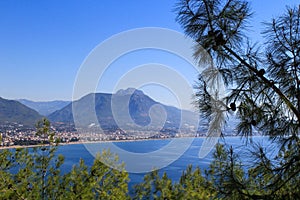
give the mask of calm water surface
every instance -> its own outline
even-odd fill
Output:
[[[177,160],[172,163],[168,166],[164,168],[160,169],[160,173],[166,172],[168,176],[174,181],[178,181],[182,173],[182,171],[186,169],[188,165],[199,166],[203,170],[207,168],[212,160],[212,152],[209,153],[205,158],[201,159],[198,156],[199,151],[204,138],[195,138],[192,144],[186,152]],[[76,144],[72,145],[59,146],[57,153],[65,155],[65,162],[62,167],[62,172],[66,172],[70,170],[74,164],[78,164],[80,158],[84,159],[85,163],[90,167],[93,163],[94,157],[91,155],[84,144]],[[138,153],[145,153],[154,151],[159,149],[168,144],[171,140],[147,140],[143,141],[123,142],[115,142],[114,144],[123,149],[127,151]],[[241,157],[246,160],[249,158],[249,153],[248,149],[250,148],[245,145],[245,141],[243,141],[238,137],[227,137],[224,139],[220,139],[220,143],[225,143],[232,146],[235,150],[235,152],[238,152]],[[130,173],[130,187],[135,184],[140,183],[143,179],[144,173]],[[271,145],[267,138],[261,137],[254,137],[253,141],[261,144],[264,146]]]

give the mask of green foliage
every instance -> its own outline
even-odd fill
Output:
[[[135,192],[134,199],[221,199],[293,199],[297,199],[300,194],[299,185],[300,181],[298,165],[288,166],[294,169],[284,173],[278,173],[278,167],[285,166],[291,162],[287,161],[285,164],[275,165],[263,155],[263,151],[260,146],[254,153],[261,157],[255,165],[250,168],[246,168],[242,164],[238,155],[234,153],[232,148],[227,148],[224,145],[218,144],[213,155],[213,161],[203,175],[198,167],[194,169],[190,166],[185,170],[180,178],[179,182],[175,182],[168,178],[166,174],[159,176],[157,170],[146,175],[143,182],[135,186]],[[285,157],[284,160],[289,158],[289,152],[293,149],[286,149],[281,152],[280,156]]]
[[[135,186],[135,194],[134,199],[187,199],[191,200],[198,199],[210,199],[216,196],[216,192],[214,186],[213,188],[212,182],[205,178],[201,173],[200,168],[193,170],[191,165],[183,173],[179,182],[174,182],[168,178],[165,172],[161,177],[158,175],[158,171],[154,171],[149,174],[145,175],[143,182]]]
[[[249,2],[241,0],[180,0],[176,10],[178,14],[177,20],[182,26],[186,34],[191,37],[197,42],[194,55],[199,64],[205,66],[204,71],[200,74],[196,97],[200,111],[209,119],[209,135],[221,131],[226,122],[226,116],[233,114],[238,118],[240,122],[237,128],[239,134],[243,136],[253,136],[253,129],[270,137],[279,150],[275,157],[271,157],[265,152],[269,150],[257,145],[250,156],[255,160],[250,166],[245,167],[233,149],[218,145],[214,154],[214,159],[209,168],[202,174],[199,168],[193,169],[190,165],[183,173],[179,182],[173,182],[165,173],[161,176],[155,171],[145,176],[144,181],[135,187],[134,199],[295,199],[300,197],[300,145],[299,133],[300,117],[300,7],[287,8],[287,12],[268,23],[264,32],[265,40],[265,46],[252,45],[246,34],[248,21],[252,15]],[[128,174],[124,170],[124,166],[117,164],[117,158],[109,152],[104,152],[96,157],[94,163],[91,167],[87,167],[82,159],[69,173],[61,174],[60,168],[64,161],[63,155],[55,156],[56,148],[48,119],[44,119],[37,124],[37,135],[44,139],[41,146],[30,149],[2,150],[0,156],[0,199],[129,199],[128,192]],[[0,109],[6,111],[7,105],[25,111],[24,107],[12,101],[7,101],[0,98]],[[5,115],[10,121],[21,115]],[[15,109],[13,114],[24,113]],[[224,96],[221,86],[226,88]],[[203,50],[207,50],[208,54],[202,54]],[[111,168],[102,163],[110,163]],[[11,173],[13,169],[17,169],[17,173]],[[48,140],[50,144],[46,145]]]
[[[266,28],[264,32],[265,46],[253,45],[245,33],[248,21],[252,15],[249,2],[241,0],[180,0],[177,7],[177,20],[182,26],[186,34],[191,37],[197,42],[194,55],[199,64],[205,67],[199,78],[196,97],[199,109],[209,119],[209,128],[208,132],[211,136],[216,132],[221,132],[228,116],[233,114],[240,120],[237,128],[238,134],[248,137],[253,135],[254,130],[270,137],[279,150],[275,158],[267,154],[269,150],[258,145],[250,155],[254,161],[249,166],[245,167],[233,149],[218,145],[214,154],[214,159],[209,168],[203,175],[198,167],[193,170],[191,166],[184,171],[179,182],[173,182],[165,173],[161,176],[155,171],[145,176],[144,181],[135,187],[134,199],[295,199],[300,197],[300,145],[299,133],[300,129],[300,7],[287,8],[286,13],[274,19],[270,23],[266,23]],[[50,141],[51,145],[37,147],[30,151],[26,149],[18,149],[14,151],[3,150],[0,155],[0,199],[128,199],[128,174],[123,170],[125,166],[116,164],[117,159],[107,151],[97,156],[92,167],[88,168],[82,159],[69,173],[62,175],[60,169],[63,162],[63,156],[55,156],[56,147],[53,140],[49,122],[45,119],[37,124],[37,134],[46,141]],[[114,169],[110,168],[103,164],[103,160],[114,165]],[[9,171],[14,168],[18,168],[17,174]],[[208,54],[203,54],[203,50],[207,50]]]
[[[80,160],[79,164],[73,166],[72,170],[68,173],[62,174],[60,168],[64,161],[63,155],[54,155],[57,149],[57,145],[43,145],[31,149],[23,148],[12,150],[2,150],[0,154],[0,199],[128,199],[128,173],[124,171],[124,165],[115,164],[115,170],[102,163],[103,159],[117,163],[117,157],[113,155],[107,150],[96,156],[93,164],[90,168],[85,165],[83,160]],[[48,120],[44,119],[37,124],[37,134],[51,140],[53,134],[50,130],[50,124]],[[16,173],[11,171],[16,170]]]
[[[254,129],[262,134],[270,137],[279,150],[278,155],[274,158],[267,155],[268,150],[258,146],[251,156],[255,161],[247,169],[242,166],[232,149],[225,151],[223,147],[217,147],[214,160],[207,175],[212,182],[218,194],[218,198],[233,199],[241,198],[266,199],[293,199],[299,196],[299,189],[295,186],[299,185],[300,167],[299,135],[300,125],[300,6],[286,9],[286,13],[273,19],[271,23],[266,23],[266,28],[263,33],[265,40],[264,46],[252,45],[246,34],[248,21],[252,15],[249,3],[243,0],[180,0],[177,6],[177,20],[182,26],[186,34],[194,39],[198,43],[195,47],[195,59],[199,61],[199,66],[205,66],[204,70],[199,76],[196,96],[200,112],[204,113],[209,120],[209,132],[219,131],[226,122],[224,115],[234,115],[240,120],[237,128],[238,134],[248,137],[253,135]],[[224,84],[226,95],[220,97],[220,81]],[[203,50],[207,51],[213,63],[209,62],[207,55],[203,54]]]
[[[215,153],[214,154],[214,159],[210,166],[210,167],[206,174],[206,178],[212,181],[217,193],[217,198],[228,199],[294,199],[300,195],[300,191],[297,186],[300,182],[299,165],[297,162],[291,163],[290,159],[296,159],[291,157],[291,152],[295,151],[292,147],[292,145],[287,145],[291,148],[282,150],[278,155],[282,158],[281,163],[277,163],[271,160],[265,155],[264,151],[261,147],[257,146],[257,149],[253,151],[253,157],[257,158],[256,162],[249,168],[245,168],[239,160],[239,156],[233,152],[232,148],[227,149],[222,145],[218,145]]]
[[[191,36],[197,43],[195,50],[195,57],[199,62],[200,66],[209,66],[200,74],[197,94],[199,109],[213,120],[213,114],[217,112],[222,112],[228,114],[236,112],[240,122],[238,128],[240,135],[251,136],[253,128],[260,130],[264,135],[280,136],[297,135],[298,131],[300,116],[300,83],[299,79],[300,71],[299,47],[300,35],[300,22],[299,7],[288,8],[286,14],[275,19],[270,23],[266,23],[266,29],[264,32],[266,46],[251,45],[250,40],[245,33],[247,23],[252,15],[248,2],[240,0],[232,0],[216,1],[212,0],[190,1],[183,0],[179,2],[177,9],[178,14],[177,21],[181,24],[187,35]],[[218,89],[217,85],[221,81],[225,84],[227,95],[223,98],[216,98],[213,93]],[[207,52],[214,63],[207,63],[206,54],[202,54],[204,48]],[[209,89],[214,87],[217,89],[212,92]],[[221,36],[223,42],[217,42]],[[220,106],[213,106],[217,101]],[[236,105],[232,108],[231,109],[231,105]],[[219,108],[218,110],[212,108]]]
[[[113,155],[108,151],[104,151],[97,155],[91,167],[86,166],[83,160],[80,160],[78,165],[74,165],[70,172],[62,174],[60,170],[64,160],[64,156],[55,154],[57,147],[52,142],[48,145],[42,144],[41,146],[30,149],[26,148],[21,148],[13,150],[2,149],[0,156],[0,199],[117,199],[212,199],[296,199],[300,194],[300,190],[298,186],[300,183],[299,171],[300,171],[299,161],[300,141],[287,140],[275,159],[278,163],[275,163],[268,158],[261,147],[257,146],[257,150],[253,151],[253,156],[257,159],[254,165],[246,169],[242,164],[238,155],[234,153],[232,148],[227,149],[224,145],[217,145],[216,149],[213,155],[213,160],[208,169],[203,174],[199,167],[193,169],[191,165],[184,171],[178,182],[172,181],[165,172],[161,177],[156,170],[146,175],[143,182],[135,186],[135,190],[133,196],[129,196],[128,189],[128,173],[124,171],[124,164],[118,164],[118,157]],[[37,125],[37,134],[49,139],[54,133],[51,132],[49,120],[43,119]],[[114,168],[106,166],[107,163]]]

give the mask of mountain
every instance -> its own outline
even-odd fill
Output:
[[[76,126],[85,127],[90,127],[99,123],[102,129],[116,129],[121,126],[122,129],[126,128],[131,130],[135,130],[139,128],[143,128],[148,130],[153,128],[162,127],[165,129],[175,129],[179,127],[181,121],[183,126],[189,127],[198,125],[198,114],[188,111],[179,109],[175,107],[164,105],[154,100],[139,90],[130,88],[126,90],[119,90],[116,94],[96,93],[89,94],[59,110],[53,113],[48,116],[49,120],[53,122],[74,123],[73,115],[75,116]]]
[[[62,109],[64,107],[70,103],[70,101],[50,101],[40,102],[32,101],[25,99],[20,99],[16,101],[18,101],[23,104],[30,108],[34,109],[42,115],[46,116],[54,112],[54,111]]]
[[[0,123],[1,125],[9,123],[16,123],[21,124],[27,127],[34,127],[36,122],[43,117],[36,111],[24,105],[17,101],[4,99],[0,97]]]

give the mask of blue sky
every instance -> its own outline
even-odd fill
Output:
[[[71,100],[74,81],[81,64],[92,49],[105,40],[113,35],[133,28],[152,27],[158,27],[167,28],[182,32],[182,30],[175,20],[174,6],[177,1],[163,0],[144,1],[140,0],[123,1],[69,0],[46,0],[42,1],[36,0],[1,0],[0,5],[0,85],[0,97],[11,99],[26,98],[32,100]],[[251,23],[253,31],[248,33],[256,40],[260,40],[261,24],[260,22],[270,20],[271,17],[276,16],[284,11],[286,5],[294,5],[299,4],[299,0],[253,0],[252,5],[254,16]],[[153,56],[163,60],[163,54],[159,55],[152,51],[148,56],[144,53],[136,55],[135,59]],[[155,99],[167,102],[169,97],[156,93]],[[129,59],[124,59],[122,64],[130,68]],[[104,87],[98,87],[105,92],[110,89],[104,83]],[[115,67],[111,72],[112,76],[119,69]],[[191,75],[191,81],[195,78]],[[106,74],[108,80],[110,75]]]

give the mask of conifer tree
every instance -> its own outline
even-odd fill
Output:
[[[258,146],[253,153],[253,167],[247,170],[247,176],[243,175],[235,159],[230,159],[221,160],[225,168],[219,168],[226,182],[219,180],[218,184],[228,189],[226,183],[235,188],[235,193],[248,198],[293,198],[293,195],[299,195],[299,190],[296,185],[300,184],[300,144],[299,140],[300,124],[300,6],[287,7],[285,13],[273,19],[270,23],[266,23],[263,31],[264,43],[256,46],[247,35],[249,20],[253,15],[250,8],[249,2],[241,0],[180,0],[176,8],[177,20],[182,26],[186,34],[196,41],[195,51],[194,55],[200,66],[206,65],[206,69],[200,74],[196,97],[199,109],[209,120],[209,130],[221,130],[226,123],[227,117],[234,114],[238,119],[237,131],[239,135],[250,138],[255,130],[268,137],[278,146],[278,155],[272,158],[267,155],[268,150]],[[221,80],[224,85],[226,95],[222,96],[217,86]],[[210,62],[202,54],[203,49],[207,51],[214,62]],[[234,158],[234,150],[228,150],[227,156]]]
[[[89,167],[81,159],[78,165],[74,165],[70,172],[62,173],[61,168],[64,161],[64,156],[56,154],[57,146],[53,139],[55,133],[51,131],[50,123],[47,119],[43,119],[37,123],[37,134],[43,138],[41,146],[30,148],[18,148],[14,150],[3,149],[0,153],[0,199],[129,199],[128,192],[128,173],[125,172],[123,164],[118,164],[118,159],[108,151],[104,151],[95,158],[93,165]],[[104,159],[108,162],[114,163],[115,170],[102,163]]]

